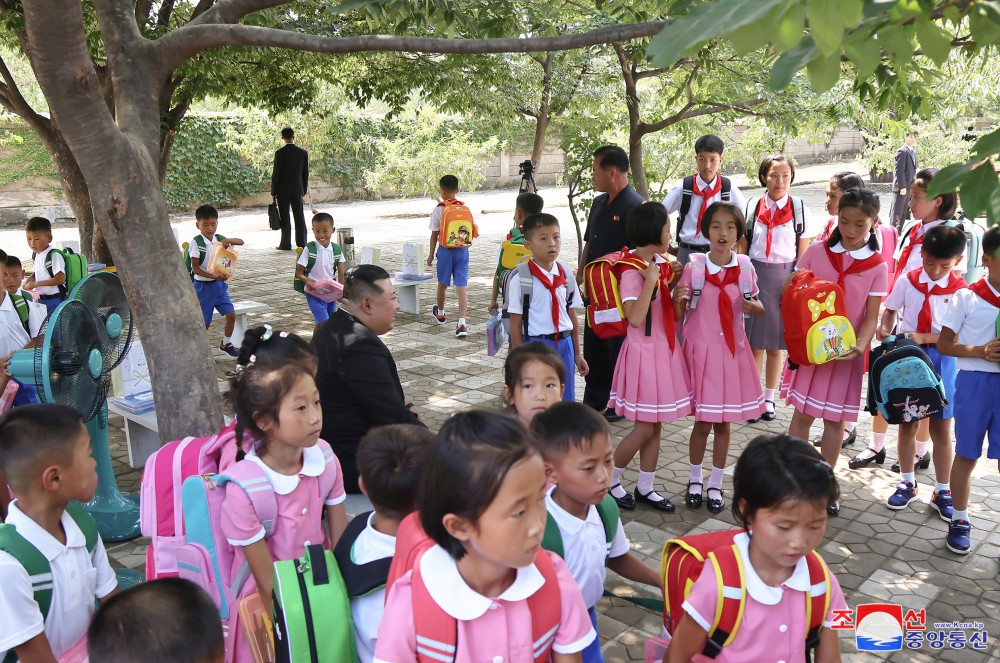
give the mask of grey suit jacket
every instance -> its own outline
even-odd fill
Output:
[[[895,166],[892,187],[893,192],[897,192],[901,188],[909,189],[910,185],[914,178],[916,173],[916,169],[915,152],[904,145],[897,150],[895,157]]]

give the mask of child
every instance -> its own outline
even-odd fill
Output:
[[[220,241],[224,248],[243,245],[243,240],[236,238],[227,238],[216,234],[218,223],[218,211],[210,205],[202,205],[195,211],[196,225],[201,232],[189,244],[190,259],[194,277],[194,289],[199,300],[206,328],[210,326],[214,310],[225,317],[225,330],[219,348],[234,358],[238,355],[238,349],[233,346],[231,340],[236,318],[233,305],[228,294],[227,277],[220,277],[201,268],[202,261],[207,259],[215,242]]]
[[[896,249],[896,268],[894,274],[894,281],[922,266],[920,247],[923,243],[927,231],[941,224],[956,225],[952,220],[957,209],[958,201],[957,192],[949,192],[930,199],[927,195],[929,185],[938,172],[937,168],[925,168],[918,172],[910,187],[911,193],[910,206],[915,222],[904,229]],[[967,262],[964,255],[954,268],[963,275],[967,268]]]
[[[595,606],[602,596],[608,568],[628,579],[662,590],[658,571],[646,566],[631,551],[620,520],[616,517],[614,538],[608,542],[605,526],[597,506],[606,499],[612,471],[613,454],[610,428],[604,417],[593,409],[578,403],[558,403],[533,419],[531,429],[544,460],[547,478],[553,485],[546,494],[546,506],[549,517],[557,527],[566,565],[581,590],[595,631],[597,627]],[[583,663],[603,661],[598,637],[583,652]]]
[[[738,205],[727,202],[717,202],[709,206],[701,220],[701,234],[709,240],[709,251],[702,266],[704,282],[698,301],[685,322],[683,350],[691,381],[695,422],[689,442],[689,479],[684,500],[688,507],[697,508],[701,505],[704,482],[702,467],[709,433],[714,431],[712,468],[706,493],[708,511],[720,514],[726,506],[721,485],[730,442],[730,423],[758,417],[765,411],[759,377],[745,333],[742,315],[761,315],[765,309],[757,297],[756,276],[748,264],[752,286],[747,294],[741,291],[742,266],[732,248],[745,233],[745,219]],[[691,298],[695,266],[688,263],[674,294],[675,315],[681,320]]]
[[[746,601],[742,624],[735,637],[714,660],[718,663],[773,660],[795,661],[810,660],[825,662],[840,660],[839,634],[830,628],[838,611],[848,608],[838,581],[828,569],[830,600],[814,659],[806,656],[805,645],[807,626],[805,592],[811,588],[806,558],[823,542],[829,506],[837,502],[839,490],[831,467],[804,441],[785,435],[763,435],[753,440],[742,453],[734,473],[734,515],[745,531],[734,540],[744,573]],[[667,663],[687,663],[703,651],[721,593],[713,567],[707,564],[683,604],[684,613],[667,651]]]
[[[218,609],[208,594],[192,582],[176,578],[161,578],[135,587],[119,594],[107,602],[97,614],[90,627],[87,638],[87,650],[90,661],[108,663],[223,663],[225,654],[222,627]]]
[[[660,446],[661,423],[674,421],[691,414],[691,391],[687,372],[675,330],[675,313],[670,293],[671,269],[663,254],[670,244],[669,216],[663,204],[645,203],[630,210],[626,223],[629,240],[635,243],[635,254],[649,265],[643,270],[629,269],[620,276],[620,290],[625,314],[629,324],[614,374],[611,396],[616,411],[635,423],[632,430],[619,444],[615,452],[611,493],[620,509],[634,510],[636,501],[648,504],[659,510],[672,512],[675,508],[670,500],[657,494],[653,488]],[[620,484],[621,476],[636,453],[640,454],[639,481],[631,497]]]
[[[359,483],[361,490],[372,502],[375,511],[355,516],[336,547],[335,553],[351,599],[351,611],[360,663],[372,663],[378,631],[385,602],[385,578],[380,576],[381,586],[372,590],[365,586],[363,595],[352,590],[359,566],[383,560],[386,576],[395,550],[396,534],[401,520],[415,509],[417,490],[433,436],[425,427],[401,424],[376,427],[363,436],[358,449],[357,460],[360,474]]]
[[[46,318],[47,310],[42,304],[34,302],[31,294],[18,288],[22,274],[20,261],[16,257],[8,256],[0,250],[0,263],[5,265],[3,272],[5,286],[11,286],[0,291],[0,358],[6,357],[15,351],[34,346],[41,326]],[[19,388],[11,405],[18,406],[38,402],[35,385],[18,382]],[[8,497],[0,487],[0,518],[4,515]],[[7,382],[12,379],[5,371],[0,371],[0,390],[6,387]],[[4,485],[0,476],[0,486]]]
[[[438,259],[437,274],[438,282],[436,300],[432,313],[438,324],[446,323],[445,302],[447,289],[454,281],[459,307],[459,318],[455,333],[456,337],[465,337],[468,333],[466,318],[468,307],[468,295],[467,291],[469,264],[469,247],[448,248],[439,244],[442,217],[445,206],[456,203],[460,183],[455,175],[445,175],[439,181],[439,186],[441,201],[431,214],[429,227],[431,231],[429,253],[426,266],[432,266],[436,251]]]
[[[559,222],[554,216],[542,213],[529,216],[523,224],[525,246],[533,253],[530,260],[518,266],[516,275],[510,279],[508,299],[511,326],[510,347],[515,348],[524,342],[540,341],[556,349],[567,370],[562,400],[575,401],[575,384],[572,367],[576,367],[582,377],[587,375],[588,366],[580,351],[577,309],[583,306],[578,286],[569,265],[557,260],[561,245]],[[524,285],[530,280],[530,292]]]
[[[761,162],[758,172],[758,180],[767,190],[766,196],[749,201],[746,210],[747,228],[745,241],[741,241],[740,252],[745,252],[751,257],[756,275],[759,281],[760,299],[764,307],[764,315],[745,319],[746,329],[759,374],[766,358],[764,400],[766,410],[759,419],[767,422],[775,420],[775,394],[780,382],[785,344],[780,305],[782,283],[790,276],[798,259],[804,254],[810,239],[818,234],[819,228],[812,220],[801,199],[789,195],[788,191],[794,181],[795,166],[791,158],[784,155],[770,155]]]
[[[78,412],[68,406],[57,404],[37,404],[11,410],[0,423],[0,465],[17,497],[10,505],[5,525],[15,527],[25,547],[46,559],[50,567],[51,602],[45,615],[37,602],[28,570],[7,550],[0,550],[0,613],[4,620],[0,635],[0,660],[13,653],[20,661],[54,661],[85,636],[95,609],[95,599],[103,605],[117,589],[117,582],[93,519],[79,506],[94,498],[98,480],[88,433]],[[84,533],[93,531],[93,538]]]
[[[242,490],[227,490],[222,509],[221,530],[237,551],[233,569],[237,573],[243,559],[247,561],[252,576],[244,587],[240,597],[259,591],[266,611],[271,612],[272,562],[296,559],[304,554],[306,542],[321,543],[332,549],[348,523],[343,503],[346,498],[340,464],[327,443],[319,439],[322,426],[322,415],[313,370],[303,363],[261,359],[252,362],[232,380],[227,397],[236,416],[236,439],[240,448],[239,463],[255,463],[266,475],[276,495],[278,516],[267,538],[248,497]],[[235,643],[236,661],[249,660],[250,653],[242,629],[238,629]],[[330,535],[324,530],[323,515],[324,506]],[[259,342],[266,344],[272,337],[265,334]]]
[[[950,476],[953,451],[950,434],[954,414],[956,366],[956,358],[941,355],[935,347],[941,328],[941,319],[955,300],[959,291],[967,287],[966,281],[953,270],[965,250],[966,238],[964,232],[954,227],[936,226],[925,233],[922,251],[923,266],[898,279],[885,303],[885,308],[877,338],[883,339],[892,334],[897,325],[897,314],[902,311],[897,331],[907,333],[916,342],[923,345],[944,385],[945,394],[949,403],[943,410],[928,417],[930,435],[934,445],[933,455],[937,482],[930,503],[945,521],[951,522],[952,502],[950,490]],[[916,498],[918,488],[914,472],[915,457],[914,448],[920,421],[899,424],[898,451],[902,475],[898,486],[886,504],[894,510],[903,509]],[[884,449],[873,444],[850,462],[852,468],[875,461],[880,463],[885,457]]]
[[[596,636],[579,590],[565,564],[557,555],[540,549],[546,520],[545,500],[546,482],[544,463],[521,424],[499,413],[473,410],[456,414],[444,424],[432,444],[418,497],[420,525],[434,543],[390,589],[376,643],[375,660],[385,663],[402,663],[417,660],[417,642],[420,638],[422,655],[462,663],[485,661],[529,661],[552,652],[553,663],[580,661],[579,654]],[[544,631],[536,635],[533,622],[536,615]]]
[[[65,262],[61,253],[53,251],[50,245],[52,241],[51,222],[44,217],[32,217],[26,224],[27,245],[32,249],[33,273],[24,283],[24,289],[34,290],[40,303],[44,304],[50,314],[66,297],[65,289],[66,277]]]
[[[971,524],[968,511],[972,472],[982,452],[983,439],[989,434],[988,459],[1000,459],[1000,334],[997,329],[997,320],[1000,313],[1000,227],[994,226],[986,231],[983,238],[983,264],[987,270],[987,276],[959,293],[942,317],[938,348],[941,354],[958,357],[954,405],[956,446],[951,478],[954,509],[946,541],[947,549],[959,554],[968,554],[970,546]]]
[[[805,439],[815,418],[824,419],[822,454],[831,467],[835,466],[842,446],[844,422],[857,420],[860,407],[865,351],[870,345],[876,329],[880,304],[888,289],[887,267],[878,252],[878,244],[873,229],[879,210],[879,198],[873,191],[852,189],[844,193],[839,202],[839,222],[827,242],[812,244],[798,262],[798,268],[812,270],[816,277],[840,284],[844,291],[846,313],[856,333],[857,345],[837,360],[819,365],[804,365],[791,372],[787,392],[782,393],[787,403],[795,408],[789,428],[789,435]],[[830,504],[830,515],[839,515],[839,501]],[[787,289],[791,276],[781,288]]]
[[[515,225],[507,235],[497,254],[497,268],[493,280],[490,304],[488,310],[491,316],[501,309],[499,303],[501,298],[506,299],[501,289],[505,276],[511,269],[504,265],[504,258],[505,246],[516,247],[517,245],[524,246],[525,240],[522,228],[524,222],[527,217],[542,212],[544,202],[540,195],[533,193],[521,193],[516,200],[514,218]],[[509,318],[509,313],[504,311],[503,316]],[[514,247],[507,251],[517,251]]]
[[[10,294],[15,294],[19,292],[21,285],[24,280],[24,273],[22,263],[18,257],[11,255],[7,255],[5,264],[4,289]]]
[[[504,385],[502,395],[504,403],[527,428],[534,416],[550,407],[561,399],[565,380],[565,367],[559,355],[548,345],[536,341],[522,344],[508,353],[504,366]]]
[[[315,240],[306,244],[299,257],[296,268],[296,278],[304,282],[307,303],[312,313],[317,327],[328,319],[331,314],[336,311],[337,306],[336,302],[327,302],[312,294],[311,290],[315,281],[326,279],[334,279],[343,285],[344,281],[346,259],[339,245],[331,241],[335,230],[333,217],[329,213],[321,212],[314,215],[312,219],[312,228]]]
[[[679,212],[676,233],[678,247],[677,256],[682,265],[687,265],[692,252],[705,253],[710,249],[701,234],[701,221],[709,205],[718,201],[732,202],[742,209],[746,203],[739,189],[733,186],[729,178],[719,175],[723,160],[724,142],[716,135],[703,135],[695,141],[697,174],[685,178],[670,191],[664,201],[664,205],[669,213]]]

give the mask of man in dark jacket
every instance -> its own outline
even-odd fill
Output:
[[[374,265],[360,265],[347,272],[342,300],[338,309],[317,331],[312,342],[318,357],[317,383],[323,414],[322,438],[330,444],[342,466],[345,490],[349,493],[359,493],[356,454],[359,441],[369,429],[386,424],[421,424],[413,404],[405,400],[394,360],[389,350],[379,337],[392,329],[399,306],[395,290],[386,271]]]
[[[290,206],[295,223],[295,241],[297,247],[304,247],[306,243],[306,227],[302,199],[308,191],[308,152],[294,144],[294,130],[286,126],[281,132],[285,145],[275,152],[271,181],[271,196],[277,201],[281,222],[281,238],[277,250],[291,250],[290,238],[291,222],[289,211]]]
[[[917,170],[914,147],[917,137],[917,132],[911,130],[906,132],[905,143],[896,151],[895,160],[894,175],[892,185],[893,197],[890,214],[890,222],[900,233],[905,222],[909,217],[910,185],[914,178]]]

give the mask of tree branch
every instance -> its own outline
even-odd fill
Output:
[[[134,13],[137,24],[143,27],[146,27],[152,10],[153,0],[138,0],[135,6]]]
[[[202,15],[212,7],[214,0],[200,0],[194,11],[193,10],[192,16],[189,22],[193,21]]]
[[[163,0],[158,13],[157,24],[164,27],[168,26],[175,6],[175,0]]]
[[[43,134],[48,132],[49,120],[36,112],[24,98],[18,86],[4,60],[0,57],[0,75],[4,82],[2,89],[6,102],[4,106],[19,116],[35,130]]]
[[[767,99],[759,98],[759,99],[737,102],[730,104],[725,104],[713,102],[704,102],[707,106],[694,111],[689,111],[694,104],[689,102],[678,112],[658,122],[650,124],[644,123],[640,124],[639,129],[642,135],[654,133],[683,120],[730,110],[749,112],[748,108],[765,103]]]
[[[244,17],[252,13],[273,7],[289,4],[289,0],[223,0],[210,9],[206,8],[199,13],[196,9],[193,19],[188,23],[189,26],[215,24],[236,24]],[[201,0],[198,6],[199,10],[204,5],[211,5],[210,0]]]

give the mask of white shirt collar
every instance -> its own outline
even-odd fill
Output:
[[[50,562],[54,561],[65,549],[86,546],[86,538],[70,514],[64,511],[59,519],[66,537],[66,544],[64,545],[19,509],[16,499],[9,505],[8,514],[4,524],[12,525],[25,538]]]
[[[925,223],[919,223],[915,226],[918,228],[918,237],[922,236],[930,229],[947,222],[943,219],[938,219],[933,221]]]
[[[788,201],[788,196],[787,194],[780,199],[776,201],[772,200],[769,196],[764,196],[768,209],[784,209],[784,208]]]
[[[602,527],[604,526],[600,519],[600,515],[594,505],[589,506],[586,518],[581,519],[568,512],[564,509],[552,498],[552,492],[558,487],[554,485],[548,491],[546,495],[546,504],[549,516],[555,520],[560,529],[572,536],[576,535],[584,529],[585,525],[589,522],[595,522]]]
[[[706,188],[711,189],[720,176],[718,173],[711,184],[707,183],[698,173],[696,176],[698,184],[699,189],[704,189]]]
[[[395,551],[396,537],[381,532],[374,528],[374,523],[376,515],[374,511],[368,515],[367,524],[367,533],[368,543],[379,550],[385,550],[390,552]]]
[[[286,495],[292,492],[298,485],[300,476],[316,477],[321,475],[325,469],[325,460],[322,451],[317,444],[303,450],[302,467],[296,475],[287,475],[276,472],[260,459],[253,449],[246,454],[246,458],[261,467],[271,484],[276,494],[281,495]]]
[[[420,574],[429,593],[433,599],[444,611],[457,620],[468,621],[476,619],[483,615],[493,603],[493,599],[482,595],[473,590],[463,579],[453,558],[440,545],[435,545],[424,553],[420,558]],[[514,582],[496,599],[511,602],[526,600],[542,587],[545,581],[540,571],[532,564],[526,567],[518,568]]]
[[[738,262],[736,253],[731,251],[730,261],[726,265],[722,266],[717,265],[709,258],[708,254],[705,254],[705,258],[706,268],[709,274],[716,275],[724,269],[737,266]]]
[[[932,284],[931,289],[935,287],[945,288],[951,280],[951,272],[936,281],[930,278],[925,269],[921,269],[919,276],[919,282],[925,284]]]
[[[325,247],[317,241],[316,246],[318,251],[324,251],[333,252],[333,243],[332,241]]]
[[[531,262],[535,264],[543,273],[551,277],[555,276],[560,274],[559,261],[557,260],[553,261],[552,268],[551,270],[547,270],[541,266],[538,262],[531,258]]]
[[[875,254],[875,252],[866,242],[861,248],[851,251],[847,250],[839,241],[835,246],[830,247],[832,252],[837,253],[846,253],[856,260],[863,260]]]
[[[764,605],[775,605],[781,602],[784,587],[803,592],[810,590],[811,585],[807,562],[804,556],[799,559],[790,577],[778,587],[770,586],[761,579],[751,563],[748,549],[750,538],[745,532],[736,536],[734,540],[743,562],[747,590],[751,597]]]

